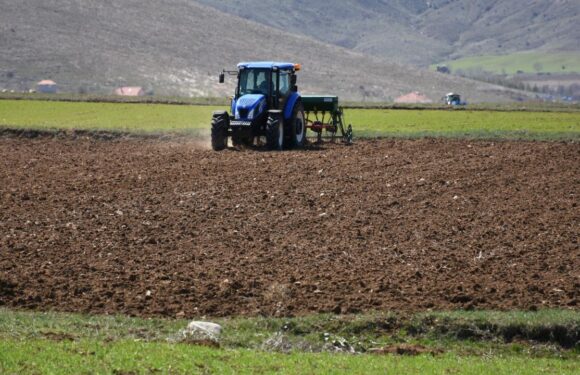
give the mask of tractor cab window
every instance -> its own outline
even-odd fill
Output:
[[[289,71],[281,70],[280,73],[280,86],[279,90],[281,96],[286,96],[290,92],[291,86],[291,72]]]
[[[239,96],[250,94],[259,94],[268,95],[269,87],[268,82],[270,78],[270,74],[269,70],[263,69],[245,69],[240,72],[239,87]]]

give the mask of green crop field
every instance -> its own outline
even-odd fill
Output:
[[[40,373],[63,374],[92,373],[245,373],[249,374],[282,373],[294,374],[305,373],[337,373],[382,374],[386,373],[429,374],[449,373],[456,374],[575,374],[580,364],[579,347],[564,349],[548,340],[552,332],[569,331],[572,340],[577,339],[580,316],[575,311],[555,310],[541,310],[537,312],[489,312],[424,313],[408,318],[386,313],[352,316],[319,315],[297,318],[229,318],[216,320],[224,328],[219,347],[208,347],[190,338],[184,339],[180,332],[188,323],[182,319],[143,319],[118,316],[89,316],[62,313],[20,312],[0,309],[0,373]],[[373,348],[415,348],[424,351],[413,355],[371,354]],[[538,332],[544,332],[545,342],[528,343],[521,341]],[[458,338],[470,331],[488,336],[487,340],[473,341],[468,338]],[[509,343],[502,338],[502,332],[520,332],[519,339]],[[387,332],[379,328],[389,326],[400,327]]]
[[[208,129],[212,111],[225,107],[182,105],[148,104],[111,103],[62,102],[15,100],[1,100],[0,105],[0,126],[34,129],[70,129],[151,132],[179,132],[198,131],[202,129]]]
[[[526,111],[454,110],[345,109],[346,122],[353,124],[355,137],[375,136],[412,137],[432,136],[501,139],[578,139],[580,135],[580,112],[542,112]],[[7,128],[100,130],[134,132],[164,132],[202,134],[208,134],[212,111],[227,107],[186,105],[66,102],[15,100],[0,100],[0,126]]]
[[[518,70],[527,73],[580,73],[580,53],[576,52],[552,52],[548,53],[530,52],[520,52],[507,55],[496,56],[492,55],[469,57],[445,62],[431,66],[434,70],[437,65],[446,65],[454,72],[460,69],[465,72],[472,71],[484,71],[499,74],[515,74]]]
[[[580,135],[580,113],[533,112],[517,111],[513,112],[503,111],[436,110],[365,110],[353,109],[346,112],[347,122],[352,122],[356,134],[364,136],[388,136],[411,137],[432,136],[501,139],[578,139]]]

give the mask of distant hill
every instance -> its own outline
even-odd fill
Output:
[[[322,41],[381,57],[392,61],[424,66],[443,61],[478,55],[503,55],[524,51],[548,54],[555,51],[580,51],[580,0],[520,0],[516,1],[484,0],[346,0],[331,2],[324,0],[289,0],[282,2],[275,0],[198,0],[209,6],[284,30],[313,37]]]
[[[245,60],[288,60],[303,63],[299,84],[303,93],[322,92],[334,93],[351,100],[387,100],[411,91],[421,91],[435,101],[448,91],[459,91],[470,101],[503,101],[516,99],[522,94],[500,87],[386,62],[381,59],[322,42],[307,36],[300,36],[225,13],[191,0],[163,0],[149,1],[133,0],[111,1],[57,0],[0,0],[0,87],[15,88],[31,88],[38,79],[47,78],[55,80],[64,92],[110,92],[117,86],[143,86],[146,90],[165,95],[229,95],[232,91],[232,80],[226,86],[217,84],[217,73],[223,68],[234,68],[237,62]],[[322,18],[319,22],[327,22],[329,18]]]

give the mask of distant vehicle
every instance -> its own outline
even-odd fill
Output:
[[[460,94],[452,93],[453,92],[449,93],[445,96],[445,100],[446,104],[452,106],[464,105],[468,104],[464,101],[461,101],[461,97]]]

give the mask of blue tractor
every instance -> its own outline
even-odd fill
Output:
[[[461,96],[458,94],[451,92],[446,95],[444,100],[447,105],[451,106],[455,106],[466,105],[467,103],[461,100]]]
[[[265,138],[266,144],[269,149],[275,150],[299,148],[304,145],[306,138],[306,125],[302,100],[296,84],[296,72],[300,70],[300,65],[286,62],[246,62],[237,64],[237,71],[222,72],[219,77],[219,82],[224,83],[226,73],[237,76],[237,84],[234,96],[231,103],[231,115],[226,111],[217,111],[212,114],[211,137],[212,148],[217,151],[226,149],[230,136],[234,146],[253,145],[257,140]]]

